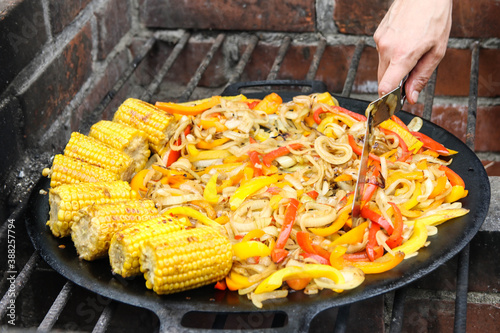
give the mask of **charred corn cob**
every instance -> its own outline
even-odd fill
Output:
[[[110,263],[113,272],[124,277],[128,277],[140,274],[140,267],[139,263],[140,251],[145,241],[150,238],[157,237],[170,233],[179,231],[185,227],[181,221],[170,217],[160,216],[123,229],[115,234],[112,239],[109,250]]]
[[[107,255],[111,239],[116,232],[126,227],[131,226],[158,215],[158,211],[155,206],[153,200],[129,200],[111,203],[90,205],[80,210],[76,219],[71,228],[71,236],[80,259],[93,260],[103,257]]]
[[[64,155],[70,157],[101,167],[119,175],[119,179],[129,181],[134,171],[132,160],[129,156],[95,139],[77,132],[73,132],[69,141],[64,150]]]
[[[130,126],[121,123],[103,120],[93,125],[90,129],[89,136],[94,138],[124,153],[132,158],[134,166],[134,172],[138,172],[144,168],[150,155],[149,147],[147,138],[144,132]]]
[[[232,248],[229,240],[216,230],[209,227],[188,229],[149,239],[144,245],[140,259],[140,266],[146,280],[146,287],[153,290],[159,294],[169,294],[199,287],[221,280],[229,273],[232,263]]]
[[[129,98],[117,110],[114,115],[113,121],[123,123],[138,129],[146,133],[150,147],[152,151],[161,154],[165,148],[165,146],[169,139],[175,123],[173,118],[174,117],[163,112],[154,106],[150,104],[137,99]]]
[[[51,178],[50,186],[53,188],[63,184],[68,184],[84,182],[112,181],[119,180],[118,175],[110,171],[70,157],[59,154],[54,157],[54,158],[51,168],[44,169],[44,175]]]
[[[77,216],[77,212],[81,209],[92,204],[98,204],[134,199],[139,199],[137,192],[133,191],[128,183],[124,181],[116,181],[112,182],[81,183],[75,184],[64,184],[55,188],[51,188],[49,192],[50,218],[47,223],[55,237],[64,237],[69,235],[71,226]]]

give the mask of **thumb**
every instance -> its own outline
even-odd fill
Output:
[[[382,77],[379,82],[378,91],[379,95],[381,96],[393,90],[398,86],[401,81],[410,70],[413,66],[410,64],[398,64],[390,63]]]
[[[419,93],[421,92],[429,80],[432,74],[439,64],[440,58],[437,58],[432,52],[428,52],[422,57],[411,72],[406,83],[406,91],[409,104],[415,104],[417,101]]]

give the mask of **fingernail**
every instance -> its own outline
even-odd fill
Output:
[[[413,91],[411,96],[414,104],[415,103],[416,103],[418,99],[419,93],[418,91]]]

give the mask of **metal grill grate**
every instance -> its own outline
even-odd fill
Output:
[[[469,245],[459,254],[458,263],[454,332],[465,332],[466,328],[469,261]],[[103,112],[130,77],[138,66],[151,52],[155,43],[161,42],[161,33],[157,33],[144,44],[140,53],[89,117],[89,124],[99,120]],[[470,89],[468,111],[466,144],[473,150],[475,130],[478,89],[479,51],[479,42],[474,42],[471,47],[472,57],[470,77]],[[0,301],[0,318],[4,319],[8,311],[8,305],[18,297],[24,287],[29,284],[36,267],[41,262],[40,255],[35,251],[15,278],[15,293],[6,292]],[[151,81],[145,92],[139,97],[145,100],[150,100],[192,37],[191,32],[184,32],[166,60]],[[39,332],[50,331],[66,307],[76,287],[72,282],[67,281],[62,288],[38,327]],[[181,95],[180,101],[189,100],[203,75],[226,38],[226,34],[220,32]],[[389,332],[402,332],[404,317],[404,306],[408,288],[403,288],[394,292]],[[360,38],[356,45],[342,92],[342,97],[349,97],[352,91],[362,53],[366,45],[366,39]],[[240,79],[259,41],[259,37],[252,35],[248,39],[246,48],[235,67],[225,86],[235,83]],[[6,248],[9,221],[15,221],[17,229],[23,222],[28,199],[28,194],[0,228],[0,247]],[[285,55],[297,36],[285,34],[266,80],[276,79]],[[108,301],[94,327],[92,332],[105,332],[116,311],[116,302]],[[325,39],[321,38],[316,41],[316,51],[305,79],[314,80],[327,43]],[[436,78],[436,70],[426,88],[423,118],[430,120],[432,113],[432,108]],[[335,324],[333,328],[334,332],[346,332],[351,306],[343,306],[338,309]],[[228,315],[218,315],[213,321],[212,329],[223,329]],[[29,242],[28,237],[17,234],[17,242]],[[7,286],[7,272],[0,286]]]

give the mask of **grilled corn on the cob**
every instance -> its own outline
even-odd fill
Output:
[[[123,229],[113,235],[109,249],[110,264],[113,272],[124,277],[128,277],[140,274],[140,270],[139,259],[142,246],[147,239],[182,230],[184,226],[182,222],[170,217],[160,216]]]
[[[57,154],[54,158],[51,169],[44,169],[44,175],[49,176],[51,180],[50,185],[52,188],[64,184],[69,184],[83,182],[114,181],[119,179],[118,175],[106,169],[66,156],[59,154]]]
[[[51,188],[49,192],[50,218],[48,224],[55,237],[64,237],[69,235],[71,226],[77,217],[78,211],[83,208],[92,204],[97,204],[127,200],[132,199],[139,199],[137,192],[133,191],[128,183],[124,181],[116,181],[112,182],[81,183],[75,184],[64,184],[55,188]]]
[[[159,294],[169,294],[199,287],[218,281],[225,277],[231,269],[233,252],[229,240],[216,230],[208,227],[183,230],[149,239],[144,245],[140,259],[141,271],[146,279],[146,286]]]
[[[130,126],[121,123],[103,120],[93,125],[90,130],[89,136],[94,138],[124,153],[133,159],[134,171],[137,172],[144,168],[150,155],[149,147],[147,138],[144,132]]]
[[[133,161],[129,156],[95,139],[77,132],[73,132],[69,141],[64,150],[64,155],[104,168],[119,175],[120,179],[123,180],[129,181],[134,171]]]
[[[158,215],[158,211],[155,206],[155,203],[151,200],[129,200],[118,202],[92,205],[85,207],[78,212],[78,217],[71,227],[71,236],[80,259],[90,260],[94,260],[107,255],[111,239],[116,232],[124,228],[131,226]]]
[[[129,98],[117,110],[114,115],[113,121],[123,123],[138,129],[146,133],[151,150],[161,155],[165,149],[165,147],[172,133],[175,123],[172,115],[168,115],[157,108],[153,105],[137,99]]]

